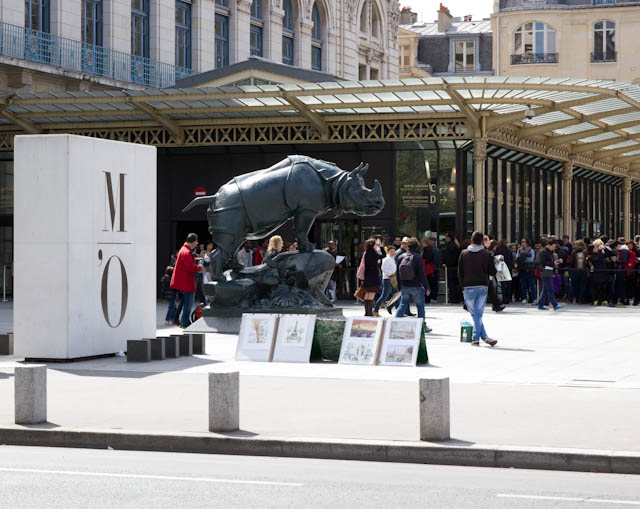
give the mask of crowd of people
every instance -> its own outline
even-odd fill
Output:
[[[463,258],[478,259],[465,253],[487,252],[496,271],[487,272],[486,299],[497,313],[513,302],[537,305],[539,310],[562,309],[564,303],[591,304],[598,306],[624,306],[640,304],[640,234],[633,239],[585,238],[572,241],[566,235],[562,239],[542,238],[535,244],[526,237],[516,244],[481,234],[466,240],[459,241],[453,232],[447,232],[442,245],[438,246],[437,237],[426,237],[419,241],[414,237],[396,237],[386,246],[381,235],[364,242],[357,272],[358,288],[355,295],[364,302],[365,316],[378,316],[382,307],[395,316],[415,316],[410,307],[414,302],[417,316],[424,318],[424,305],[438,303],[439,281],[445,279],[449,303],[462,305],[473,314],[469,304],[465,290],[478,282],[461,265]],[[208,303],[202,286],[211,280],[209,269],[214,243],[199,244],[197,235],[189,234],[185,243],[172,258],[161,280],[163,296],[169,303],[165,323],[188,327],[193,303],[203,306]],[[258,266],[283,251],[297,250],[296,243],[286,244],[280,236],[275,235],[254,246],[247,241],[236,254],[236,267]],[[327,295],[331,301],[336,301],[335,271],[327,287]],[[325,250],[337,258],[336,243],[331,240]],[[469,269],[474,275],[479,271],[477,263]]]

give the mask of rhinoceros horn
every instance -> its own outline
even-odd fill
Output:
[[[368,162],[367,164],[362,164],[361,162],[360,168],[358,172],[358,176],[363,177],[369,168]]]
[[[360,172],[364,164],[365,163],[360,163],[359,165],[350,172],[349,171],[349,176],[356,176],[354,177],[360,176]]]
[[[374,183],[374,186],[372,190],[372,193],[376,196],[382,197],[384,195],[383,194],[380,182],[376,179]]]

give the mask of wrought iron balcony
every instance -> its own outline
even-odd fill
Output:
[[[558,53],[529,53],[525,54],[511,54],[511,65],[527,64],[558,63]]]
[[[0,55],[7,56],[69,70],[155,88],[162,88],[174,86],[176,80],[190,76],[192,70],[110,49],[77,41],[22,27],[0,22]]]
[[[617,51],[607,51],[605,52],[591,52],[591,63],[608,62],[617,62]]]

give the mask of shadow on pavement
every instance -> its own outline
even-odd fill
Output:
[[[26,424],[20,425],[21,427],[29,429],[53,429],[61,427],[59,424],[57,424],[49,422],[44,422],[46,423],[34,424]]]
[[[2,379],[14,377],[14,374],[8,373],[4,373],[0,372],[0,379]]]

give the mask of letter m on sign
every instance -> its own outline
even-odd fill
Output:
[[[126,231],[125,226],[125,174],[119,173],[118,188],[114,194],[112,174],[109,172],[105,171],[105,226],[103,231],[108,231],[108,220],[109,218],[112,232],[114,230],[116,222],[116,210],[118,211],[119,221],[119,227],[117,231],[122,232]]]

